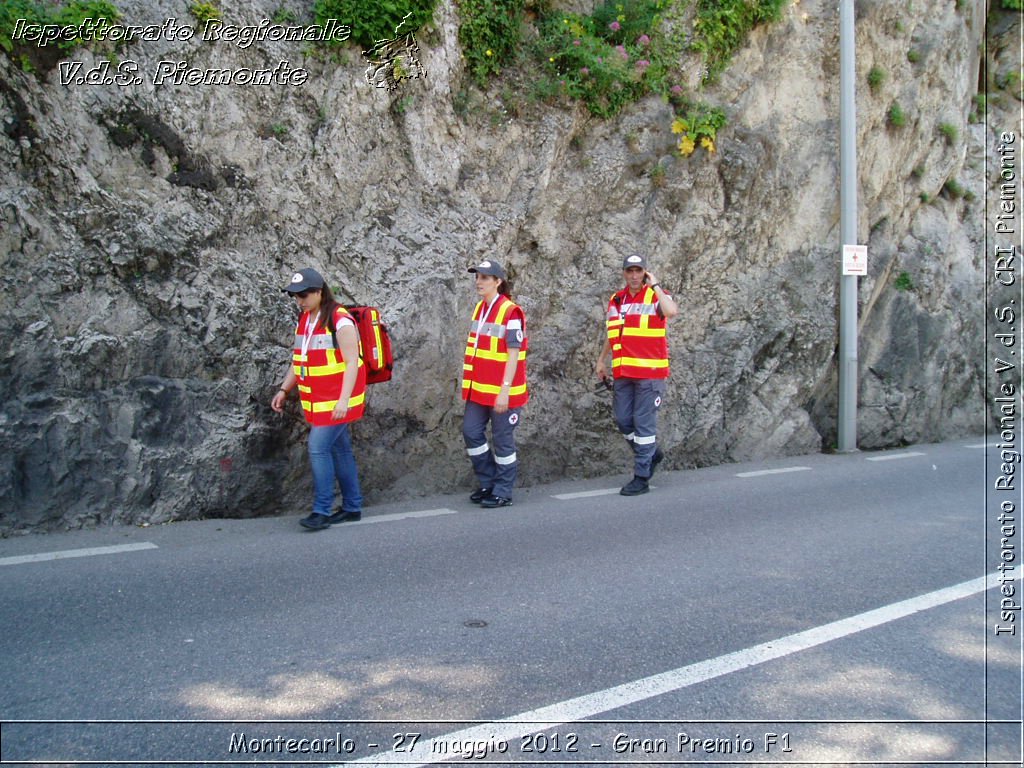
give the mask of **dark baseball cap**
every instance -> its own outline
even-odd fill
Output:
[[[486,259],[474,267],[469,267],[468,272],[495,276],[501,279],[507,279],[505,271],[501,264],[493,260]]]
[[[323,277],[315,270],[311,268],[305,268],[293,274],[289,285],[281,290],[284,292],[295,293],[313,289],[322,289],[325,284]]]
[[[639,254],[633,254],[626,257],[623,262],[622,269],[624,270],[633,267],[639,267],[646,270],[646,261],[645,257]]]

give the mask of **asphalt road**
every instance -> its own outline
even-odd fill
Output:
[[[1003,542],[996,507],[1014,494],[991,492],[1000,454],[977,438],[886,452],[796,457],[764,463],[657,474],[650,495],[627,499],[613,493],[626,477],[523,489],[510,510],[480,511],[460,494],[367,509],[363,521],[309,534],[297,526],[304,509],[282,518],[193,522],[145,528],[116,528],[0,540],[0,764],[185,764],[458,762],[536,764],[688,764],[1021,765],[1021,640],[1017,607],[1003,620],[996,566],[1018,534]]]

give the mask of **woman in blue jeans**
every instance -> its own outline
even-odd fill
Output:
[[[288,393],[297,387],[305,418],[311,426],[308,444],[314,487],[313,510],[300,524],[310,530],[324,530],[333,523],[361,519],[362,498],[348,424],[362,417],[365,407],[366,372],[358,353],[358,336],[352,316],[336,301],[321,275],[308,267],[295,273],[289,285],[282,290],[293,297],[301,313],[296,330],[292,366],[271,402],[273,411],[282,413]],[[341,508],[332,514],[336,480],[343,496]]]

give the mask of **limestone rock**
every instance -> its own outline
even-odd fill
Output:
[[[426,77],[392,92],[368,87],[357,50],[319,58],[295,43],[261,42],[245,49],[222,40],[135,43],[119,55],[142,77],[138,85],[61,84],[59,67],[39,80],[0,55],[0,297],[3,404],[0,427],[0,531],[305,511],[310,491],[303,424],[295,403],[280,417],[267,406],[286,369],[295,311],[279,290],[296,267],[321,269],[344,300],[380,305],[396,343],[396,377],[371,391],[368,416],[353,429],[367,499],[469,488],[472,482],[460,435],[460,357],[475,297],[467,267],[488,255],[507,264],[529,321],[532,399],[519,432],[522,483],[628,472],[627,450],[611,424],[609,397],[594,392],[593,365],[603,339],[603,312],[625,251],[647,251],[657,275],[683,306],[670,328],[673,372],[660,423],[667,468],[677,468],[822,450],[834,443],[838,236],[838,24],[832,3],[798,0],[771,26],[757,31],[707,98],[729,113],[715,155],[675,156],[669,107],[652,98],[603,123],[571,105],[505,110],[492,93],[475,92],[462,71],[454,6],[445,1],[419,46]],[[984,181],[981,160],[992,137],[967,121],[977,87],[984,19],[980,11],[927,0],[911,14],[895,0],[858,4],[858,71],[881,65],[889,74],[878,94],[859,83],[860,239],[871,248],[872,274],[861,282],[861,431],[864,448],[938,439],[983,429],[981,314],[957,311],[981,297]],[[261,69],[286,64],[309,74],[302,85],[183,85],[169,78],[179,61],[183,68]],[[182,3],[121,2],[132,23],[190,22]],[[255,25],[275,9],[261,0],[222,0],[231,23]],[[889,127],[885,116],[896,99],[910,118],[901,129]],[[950,178],[974,194],[953,199],[941,191]],[[73,56],[88,71],[103,59],[83,50]],[[937,128],[944,120],[962,128],[952,144]],[[663,184],[651,184],[654,165],[665,168]],[[904,272],[912,288],[893,287]],[[925,58],[908,62],[911,46]]]

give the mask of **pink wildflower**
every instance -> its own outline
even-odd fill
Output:
[[[585,77],[589,75],[590,71],[588,67],[582,67],[580,70],[580,74]]]
[[[619,45],[614,49],[623,57],[624,61],[629,59],[629,55],[623,45]]]
[[[616,20],[617,21],[613,21],[608,25],[609,29],[615,32],[620,31],[621,27],[620,23]]]
[[[671,86],[670,92],[674,95],[680,95],[683,93],[683,89],[679,84]]]
[[[637,69],[642,72],[648,68],[651,62],[647,60],[641,60],[637,61],[636,65]]]
[[[637,41],[640,45],[645,47],[650,44],[650,36],[644,34],[639,37]]]
[[[573,45],[575,46],[579,46],[581,45],[581,41],[580,39],[576,39],[573,41]]]

